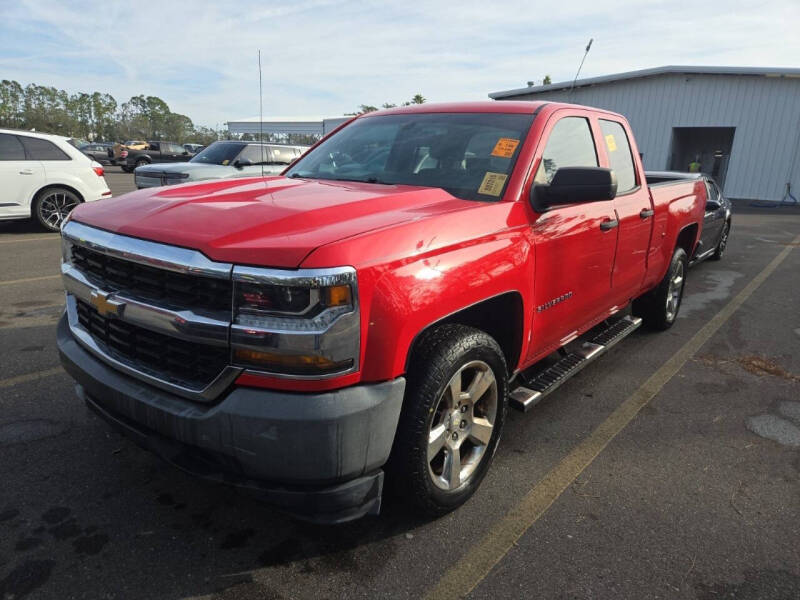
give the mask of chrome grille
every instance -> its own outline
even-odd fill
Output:
[[[109,356],[123,362],[136,369],[153,375],[165,381],[182,386],[201,389],[209,385],[227,365],[229,358],[228,348],[186,341],[152,331],[115,318],[107,318],[100,315],[96,309],[85,302],[77,300],[77,320]]]
[[[114,291],[171,308],[189,308],[210,311],[230,312],[232,299],[232,285],[230,280],[173,272],[114,257],[74,244],[71,249],[72,262],[91,282],[106,291]]]

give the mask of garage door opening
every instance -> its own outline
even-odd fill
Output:
[[[700,163],[700,171],[714,177],[724,191],[724,184],[735,132],[735,127],[677,127],[673,129],[670,162],[667,168],[671,170],[682,171],[688,171],[690,163],[696,161]]]

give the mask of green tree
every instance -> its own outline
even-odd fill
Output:
[[[545,75],[545,76],[542,82],[542,85],[548,85],[552,84],[552,81],[550,75]]]

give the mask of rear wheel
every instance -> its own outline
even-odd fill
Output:
[[[136,161],[134,169],[135,168],[137,168],[145,166],[149,164],[150,164],[149,161],[142,159]]]
[[[685,276],[687,268],[687,254],[682,248],[677,248],[674,252],[667,272],[658,287],[633,301],[633,314],[642,317],[644,324],[653,329],[665,330],[671,327],[676,320],[682,299],[685,282]]]
[[[725,252],[730,231],[730,221],[726,221],[723,227],[716,249],[711,258],[714,260],[721,260]]]
[[[444,325],[422,335],[409,370],[406,395],[391,457],[387,470],[393,487],[427,513],[436,516],[451,511],[465,502],[478,488],[488,469],[500,438],[506,410],[507,372],[504,356],[496,341],[489,335],[477,329],[460,325]]]
[[[33,215],[42,227],[50,231],[59,231],[64,220],[75,207],[81,203],[81,199],[73,192],[64,188],[47,188],[39,193],[34,201],[33,210]]]

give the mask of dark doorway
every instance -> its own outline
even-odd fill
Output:
[[[677,171],[689,171],[689,164],[696,161],[700,163],[700,171],[714,177],[724,191],[724,184],[735,132],[735,127],[677,127],[673,129],[670,163],[666,168]]]

